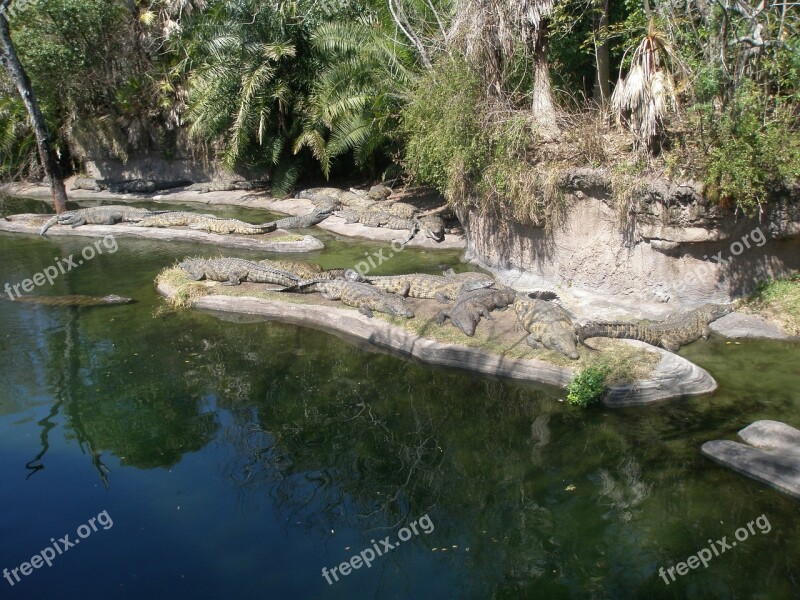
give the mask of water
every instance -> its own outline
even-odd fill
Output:
[[[67,534],[75,542],[77,528],[95,517],[96,531],[13,586],[1,578],[2,597],[15,598],[766,598],[799,598],[797,502],[710,462],[697,451],[704,440],[735,437],[736,430],[758,418],[776,418],[800,426],[799,345],[774,342],[698,342],[681,352],[710,370],[721,386],[715,395],[638,409],[580,411],[565,404],[561,390],[489,380],[458,371],[438,369],[355,347],[333,335],[294,326],[194,312],[160,314],[152,281],[159,270],[188,254],[208,254],[200,246],[119,239],[119,251],[98,257],[34,292],[40,294],[121,294],[138,299],[134,305],[79,310],[0,302],[0,471],[4,476],[0,496],[0,568],[13,569]],[[80,252],[89,239],[0,235],[0,284],[20,282],[67,254]],[[771,526],[666,586],[658,573],[733,532],[764,514]],[[329,586],[322,574],[388,536],[392,544],[403,527],[427,515],[433,531],[418,534]],[[330,267],[347,265],[382,247],[376,242],[354,242],[323,234],[327,249],[308,257]],[[418,268],[431,273],[457,262],[457,253],[406,249],[380,268],[386,273]],[[225,214],[258,223],[264,211],[226,210]]]

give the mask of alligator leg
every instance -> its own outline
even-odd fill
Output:
[[[398,293],[400,296],[407,297],[410,291],[411,286],[409,281],[406,281],[401,289]]]
[[[228,281],[222,283],[222,285],[227,286],[237,286],[241,284],[241,275],[237,273],[230,273]]]
[[[184,269],[187,278],[194,281],[199,281],[203,279],[204,277],[204,273],[202,272],[192,271],[188,271]]]
[[[534,349],[540,349],[545,347],[535,336],[531,334],[526,339],[527,344]]]
[[[661,341],[661,345],[667,350],[674,353],[680,349],[680,344],[671,338],[663,338]]]
[[[361,305],[358,309],[359,312],[369,318],[372,318],[374,315],[373,311],[368,307],[364,305]]]
[[[447,304],[449,300],[447,296],[443,293],[439,292],[435,294],[435,298],[438,303],[443,304]]]
[[[86,219],[83,217],[76,217],[78,218],[73,218],[68,221],[68,222],[71,226],[73,229],[86,224]]]
[[[441,325],[445,322],[448,317],[450,316],[449,311],[443,310],[437,315],[437,316],[435,320],[436,324]]]

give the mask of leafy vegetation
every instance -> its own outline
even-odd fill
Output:
[[[606,366],[590,366],[577,373],[568,385],[567,390],[568,394],[567,399],[570,404],[584,408],[590,405],[597,403],[606,391],[606,380],[611,371],[610,367]]]
[[[87,155],[126,159],[138,153],[218,158],[227,169],[272,176],[277,191],[287,191],[299,177],[351,175],[355,171],[376,179],[396,172],[441,190],[454,205],[499,211],[531,224],[553,224],[560,213],[560,173],[575,167],[603,168],[630,178],[662,173],[705,181],[711,199],[751,214],[800,179],[800,86],[799,7],[789,3],[627,1],[623,3],[483,0],[157,0],[41,0],[21,4],[9,17],[13,37],[39,97],[63,167],[79,172]],[[0,174],[4,178],[36,176],[39,172],[30,126],[10,82],[0,77]],[[621,176],[615,178],[617,189],[633,189]]]
[[[762,283],[748,301],[749,307],[762,314],[781,323],[788,332],[793,335],[800,335],[800,275],[796,274],[786,278],[766,281]]]

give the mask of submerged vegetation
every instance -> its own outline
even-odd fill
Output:
[[[553,224],[561,204],[561,174],[574,167],[602,168],[615,180],[615,195],[633,186],[620,180],[659,174],[702,180],[711,200],[752,213],[786,187],[800,182],[800,50],[797,33],[800,9],[792,3],[707,2],[594,2],[446,0],[162,0],[148,3],[117,0],[12,0],[8,22],[19,54],[39,98],[63,171],[79,172],[89,155],[125,160],[134,155],[189,156],[217,159],[228,170],[272,177],[275,193],[287,192],[300,177],[351,175],[355,170],[375,179],[402,176],[437,187],[454,205],[501,211],[532,224]],[[25,109],[8,78],[0,78],[0,177],[37,177],[41,171]]]

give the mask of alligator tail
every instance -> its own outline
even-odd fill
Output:
[[[631,324],[616,322],[590,322],[579,327],[578,334],[578,340],[582,343],[587,339],[594,337],[623,338],[629,338],[638,339],[633,337]]]
[[[48,229],[57,223],[60,215],[55,215],[43,225],[39,232],[40,236],[44,236]]]
[[[331,280],[323,279],[312,279],[310,280],[302,280],[290,286],[285,287],[277,291],[296,293],[312,293],[317,291],[317,285],[323,282],[328,282]]]

